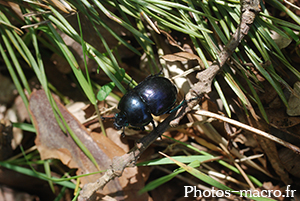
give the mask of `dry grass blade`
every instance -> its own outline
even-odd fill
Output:
[[[294,151],[295,153],[300,154],[300,148],[296,146],[284,141],[281,139],[274,136],[270,134],[255,128],[239,122],[229,118],[207,111],[203,110],[198,110],[196,113],[200,115],[201,115],[213,118],[218,119],[231,124],[239,127],[252,132],[258,135],[260,135],[271,140],[280,144]]]

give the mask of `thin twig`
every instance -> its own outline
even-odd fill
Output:
[[[133,149],[127,153],[119,157],[114,158],[110,169],[107,170],[103,176],[94,183],[89,183],[84,186],[81,192],[79,200],[91,200],[92,195],[99,189],[102,189],[107,183],[113,179],[122,175],[124,168],[134,165],[137,160],[138,160],[140,156],[147,148],[149,146],[163,133],[169,128],[169,124],[173,119],[177,118],[175,111],[169,115],[165,120],[156,127],[156,129],[151,132],[138,141]],[[183,112],[186,106],[185,104],[180,110]],[[177,115],[181,115],[180,111]]]
[[[259,0],[241,0],[242,6],[242,10],[241,21],[236,31],[232,36],[228,43],[223,49],[218,56],[218,60],[214,61],[209,68],[198,73],[196,77],[199,81],[191,88],[189,93],[185,96],[186,100],[192,99],[196,97],[200,97],[204,94],[207,94],[211,92],[211,86],[214,78],[218,73],[231,55],[240,43],[243,38],[247,35],[250,28],[254,21],[256,14],[260,11],[259,6]],[[198,104],[197,100],[189,102],[188,106],[184,114],[179,118],[178,118],[172,122],[173,125],[177,125],[182,117],[194,107]]]

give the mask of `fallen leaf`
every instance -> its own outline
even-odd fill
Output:
[[[291,174],[298,178],[300,178],[300,174],[299,170],[300,166],[300,156],[292,151],[292,150],[285,148],[283,148],[278,151],[279,158],[287,171]]]
[[[291,93],[290,97],[288,101],[288,105],[289,107],[287,109],[287,114],[291,116],[296,116],[300,115],[300,83],[299,81],[295,83],[294,86],[293,91],[294,89],[294,93]]]
[[[66,165],[71,168],[78,168],[77,175],[79,175],[98,171],[95,166],[82,151],[81,151],[68,133],[64,133],[59,127],[55,118],[51,107],[45,93],[42,89],[31,93],[29,104],[31,113],[33,117],[33,122],[37,130],[37,137],[35,142],[40,153],[42,159],[55,158],[59,159]],[[89,133],[86,129],[58,100],[54,98],[55,101],[64,118],[70,127],[81,141],[89,150],[95,158],[101,170],[105,170],[111,167],[111,158],[125,154],[124,150],[118,146],[111,140],[101,134],[93,132]],[[149,200],[148,194],[138,195],[138,190],[144,186],[144,181],[142,175],[136,166],[135,168],[125,169],[122,176],[111,181],[101,190],[97,192],[99,199],[106,195],[109,195],[117,200],[130,200]],[[84,184],[94,182],[102,176],[102,174],[97,174],[81,178],[81,184],[84,185]]]
[[[29,101],[30,111],[32,115],[34,124],[37,131],[37,137],[35,141],[37,148],[40,153],[42,159],[56,158],[61,160],[66,165],[71,168],[78,168],[77,175],[90,173],[98,171],[94,164],[90,161],[86,155],[81,151],[68,133],[64,133],[60,128],[55,118],[51,107],[44,90],[39,90],[32,93]],[[95,158],[101,170],[108,169],[111,163],[111,159],[101,150],[97,144],[88,133],[88,132],[79,122],[57,99],[55,101],[65,120],[84,145],[88,148]],[[122,188],[117,178],[109,183],[101,192],[103,195],[114,192],[122,192]],[[93,182],[100,178],[101,174],[97,174],[81,178],[82,184]]]
[[[286,114],[285,109],[286,108],[277,108],[276,110],[274,109],[265,109],[267,115],[270,123],[273,127],[274,126],[279,129],[284,129],[292,127],[297,125],[300,124],[300,118],[298,117],[291,117]]]
[[[178,42],[167,32],[163,30],[160,30],[160,32],[166,36],[168,41],[170,44],[171,45],[177,47],[182,50],[184,50],[179,44],[178,46]]]
[[[257,141],[258,141],[260,146],[264,151],[264,152],[267,156],[272,166],[279,177],[280,177],[281,181],[285,183],[286,184],[291,184],[292,182],[292,181],[288,173],[285,169],[284,165],[280,162],[276,146],[275,142],[260,136],[256,136]]]
[[[280,48],[278,49],[283,49],[287,47],[292,41],[292,39],[287,37],[285,37],[281,35],[274,31],[271,31],[271,35],[270,35],[271,37],[277,45]]]
[[[201,59],[196,55],[192,53],[186,52],[176,52],[178,53],[171,54],[167,54],[161,57],[164,59],[164,60],[172,62],[177,61],[183,62],[191,60],[197,60],[201,68],[201,69],[205,69],[205,67]]]

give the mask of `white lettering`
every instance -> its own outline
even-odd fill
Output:
[[[191,186],[184,186],[185,190],[185,196],[183,197],[188,197],[188,194],[194,191],[192,190],[195,189]],[[188,191],[187,190],[188,188],[192,189]]]

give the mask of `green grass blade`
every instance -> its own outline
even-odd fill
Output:
[[[285,6],[280,2],[277,0],[267,0],[265,1],[274,7],[280,10],[280,11],[285,13],[295,21],[293,22],[296,22],[299,26],[300,24],[300,20],[299,16],[298,16],[293,12]]]
[[[94,0],[93,1],[98,7],[98,8],[108,15],[112,16],[112,18],[116,20],[113,20],[117,22],[132,33],[136,35],[136,36],[141,38],[150,43],[153,43],[148,37],[142,34],[134,28],[129,24],[124,21],[120,18],[116,16],[105,8],[100,2],[101,1]]]
[[[276,91],[283,102],[286,106],[287,108],[288,104],[287,101],[279,84],[273,80],[269,73],[266,71],[256,59],[253,55],[255,54],[249,49],[245,46],[246,50],[246,53],[259,72],[264,76],[273,87]]]
[[[243,77],[244,77],[253,95],[257,105],[258,105],[258,107],[263,117],[268,124],[269,122],[269,121],[265,110],[260,99],[253,86],[250,82],[246,75],[243,72]]]
[[[11,30],[5,30],[6,34],[5,35],[1,29],[1,32],[2,38],[6,46],[6,48],[11,59],[23,85],[30,95],[31,91],[31,90],[28,83],[25,75],[17,57],[16,53],[13,49],[9,40],[10,38],[10,41],[14,41],[17,47],[19,47],[19,46],[16,40],[13,35],[10,31]],[[9,39],[6,37],[9,36]]]
[[[44,167],[46,175],[50,178],[51,176],[51,172],[49,160],[45,160],[44,163]],[[50,180],[48,180],[49,185],[53,193],[55,193],[54,185],[52,181]]]
[[[58,201],[63,200],[64,196],[65,193],[67,188],[66,187],[62,187],[62,190],[61,188],[60,192],[54,200],[54,201]]]
[[[12,125],[13,123],[13,127],[19,128],[25,131],[32,132],[34,132],[35,134],[36,130],[32,124],[24,123],[20,123],[16,122],[14,123],[13,121]]]
[[[163,136],[165,137],[190,149],[196,152],[197,153],[202,154],[206,156],[209,156],[213,158],[214,156],[204,151],[202,151],[191,145],[180,141],[165,135]],[[218,163],[234,172],[238,174],[240,174],[239,170],[235,167],[222,160],[217,160]],[[259,180],[254,177],[250,175],[247,175],[248,178],[258,186],[261,187],[263,185]]]
[[[235,81],[233,77],[232,78],[231,74],[225,71],[223,71],[224,77],[224,78],[231,88],[239,98],[245,105],[250,106],[250,103],[246,96]]]
[[[263,197],[249,196],[248,195],[244,193],[240,193],[240,191],[236,191],[217,181],[211,177],[192,167],[186,165],[178,161],[171,159],[172,160],[179,166],[188,172],[192,175],[204,182],[221,190],[225,191],[229,193],[233,193],[241,196],[245,196],[251,199],[261,201],[269,201],[274,199],[272,199]]]
[[[288,27],[292,29],[300,31],[300,26],[296,24],[289,22],[288,21],[277,18],[263,13],[260,13],[260,15],[269,19],[274,23],[276,23],[276,24]]]
[[[33,170],[18,166],[10,164],[9,163],[0,161],[0,166],[7,168],[19,173],[34,177],[44,180],[48,181],[48,176],[46,174],[42,173],[38,173],[38,174],[35,172]],[[75,189],[75,184],[69,181],[54,181],[54,183],[64,186],[71,189]],[[51,177],[55,179],[57,178],[53,177]]]
[[[55,38],[56,45],[60,48],[63,53],[65,57],[69,63],[81,87],[85,93],[92,104],[94,104],[96,103],[96,99],[93,91],[91,87],[87,81],[80,68],[79,67],[77,62],[72,62],[76,60],[62,39],[55,30],[53,26],[51,25],[49,25],[49,27],[52,33]]]
[[[208,160],[212,160],[215,158],[211,156],[199,155],[191,155],[189,156],[173,156],[172,158],[180,162],[185,163],[191,163],[196,160],[202,162]],[[148,166],[161,165],[174,164],[174,162],[168,158],[159,158],[161,159],[156,159],[148,161],[142,162],[135,164],[138,166]]]
[[[28,107],[29,103],[26,95],[20,82],[19,81],[18,77],[15,72],[13,67],[10,62],[9,58],[7,57],[6,52],[1,44],[0,45],[0,52],[5,63],[12,79],[16,87],[18,92],[21,97],[24,104],[29,114],[29,112]],[[1,33],[1,28],[0,31]],[[3,38],[3,35],[2,36]]]
[[[139,194],[146,193],[144,192],[150,191],[169,181],[175,177],[177,175],[186,171],[182,168],[179,168],[172,173],[165,176],[159,178],[149,183],[143,188],[139,191]],[[200,166],[200,162],[198,161],[193,161],[193,162],[188,165],[188,166],[193,167],[198,167]]]
[[[218,94],[219,94],[219,96],[223,103],[224,107],[225,110],[229,118],[230,116],[231,118],[231,111],[225,96],[224,95],[224,94],[221,87],[220,86],[218,82],[214,79],[214,82],[213,83],[216,89]]]

